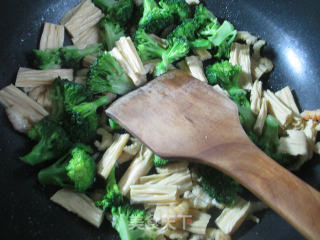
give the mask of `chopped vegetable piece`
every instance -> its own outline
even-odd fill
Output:
[[[143,15],[139,22],[139,28],[143,28],[147,33],[154,33],[156,34],[160,32],[168,26],[170,26],[174,21],[174,15],[172,11],[166,8],[162,8],[158,6],[157,2],[154,0],[143,0]]]
[[[199,166],[200,184],[202,187],[209,195],[220,203],[227,204],[225,205],[230,206],[234,204],[239,192],[241,191],[241,187],[239,183],[223,173],[213,168],[208,168],[203,166]]]
[[[97,202],[96,201],[96,205],[100,207],[104,210],[122,205],[124,203],[124,199],[122,195],[119,190],[118,186],[116,182],[115,171],[115,166],[111,171],[107,179],[106,188],[105,193],[102,200]]]
[[[168,203],[175,202],[178,198],[178,186],[174,185],[162,185],[158,184],[154,185],[149,185],[143,184],[145,185],[131,185],[130,188],[130,197],[131,203],[149,203],[153,204],[162,203]]]
[[[66,133],[63,128],[56,123],[46,119],[44,119],[38,123],[33,127],[37,129],[38,134],[37,138],[38,142],[33,148],[30,153],[20,158],[22,161],[31,165],[35,165],[44,162],[57,158],[61,157],[68,149],[72,145]]]
[[[65,67],[69,67],[77,69],[81,68],[82,64],[82,59],[86,56],[97,52],[102,49],[102,45],[100,44],[93,44],[84,49],[80,49],[74,46],[67,46],[60,49],[60,53],[62,61],[62,65]]]
[[[92,199],[89,198],[89,197],[82,193],[76,193],[71,190],[65,188],[58,191],[51,197],[51,201],[52,201],[63,207],[69,211],[74,213],[85,220],[90,223],[94,226],[98,228],[99,228],[103,220],[104,214],[104,212],[100,209],[96,207]]]
[[[106,129],[102,128],[98,128],[97,130],[97,134],[100,135],[101,135],[101,141],[96,140],[94,143],[94,144],[97,148],[100,151],[104,151],[109,147],[110,147],[113,142],[113,138],[112,134],[107,131]]]
[[[165,52],[165,49],[152,39],[150,35],[149,35],[142,29],[138,29],[136,33],[134,38],[134,42],[140,57],[142,61],[145,61],[158,58],[161,58],[163,53]]]
[[[252,86],[251,66],[250,53],[250,47],[247,45],[237,43],[233,43],[231,47],[230,58],[229,60],[232,65],[236,65],[236,64],[241,66],[241,71],[239,75],[239,87],[246,90],[250,90]]]
[[[130,22],[129,21],[133,13],[133,1],[131,0],[93,0],[93,3],[99,7],[106,14],[107,18],[113,21],[118,23],[122,26],[126,26],[126,24]]]
[[[153,160],[155,167],[162,167],[168,164],[169,161],[160,157],[156,155],[154,155],[154,159]]]
[[[107,179],[110,173],[121,153],[124,147],[129,139],[129,134],[123,134],[121,135],[116,135],[114,141],[111,146],[107,149],[102,158],[98,164],[98,168],[97,173],[105,179]]]
[[[125,30],[117,23],[112,22],[106,18],[102,20],[99,25],[100,31],[100,35],[103,43],[107,50],[110,51],[115,46],[115,42],[119,40],[121,38],[119,37],[125,36]]]
[[[35,70],[31,69],[19,68],[16,80],[15,86],[20,87],[36,87],[46,85],[51,85],[56,78],[59,77],[70,80],[71,82],[73,79],[73,69],[62,69],[40,70]]]
[[[90,68],[88,79],[88,85],[91,91],[96,93],[107,92],[112,92],[118,94],[124,94],[133,89],[133,84],[128,78],[119,64],[108,52],[105,51],[100,53],[94,64]]]
[[[172,63],[187,55],[189,51],[189,47],[188,43],[185,39],[181,38],[177,39],[173,39],[167,50],[162,54],[162,60],[156,67],[154,74],[155,76],[159,76],[162,74],[166,73],[168,70],[168,66]]]
[[[46,22],[45,21],[42,34],[40,39],[39,50],[46,51],[44,50],[50,51],[50,49],[54,49],[62,47],[64,42],[64,26],[54,24]]]
[[[231,234],[238,229],[238,228],[246,218],[248,214],[250,211],[251,206],[250,202],[246,201],[243,199],[239,197],[233,206],[229,208],[229,207],[225,208],[222,212],[220,216],[215,220],[216,225],[226,234]]]
[[[189,16],[190,10],[188,5],[185,0],[161,0],[159,3],[159,5],[163,8],[169,10],[167,11],[172,11],[175,15],[175,22],[179,22],[184,20],[185,19]]]
[[[186,215],[187,217],[190,208],[189,203],[186,201],[182,201],[169,205],[157,205],[153,217],[154,221],[163,225],[165,224],[172,223],[181,222]]]
[[[50,166],[41,170],[38,174],[38,179],[41,184],[46,185],[55,185],[63,187],[73,187],[75,191],[83,192],[87,190],[93,183],[95,176],[96,166],[94,161],[89,154],[93,153],[92,149],[88,146],[83,146],[82,144],[78,144],[77,146],[73,148],[65,155],[60,158],[60,159]]]
[[[205,234],[206,232],[207,226],[210,220],[211,217],[212,216],[204,212],[201,212],[195,209],[190,209],[189,213],[187,214],[191,216],[192,221],[190,224],[186,224],[186,230],[187,230],[192,233],[199,234]]]
[[[185,60],[190,72],[193,77],[199,79],[200,81],[205,82],[207,83],[208,81],[205,74],[203,70],[203,65],[199,58],[195,56],[188,56],[190,57],[186,57]]]
[[[156,239],[157,234],[156,233],[156,226],[149,222],[150,217],[148,213],[144,210],[139,209],[127,204],[121,206],[112,208],[112,226],[116,229],[120,236],[121,240],[141,240],[139,239],[147,240],[151,240]]]
[[[284,104],[283,104],[275,94],[269,90],[266,91],[265,90],[263,94],[268,104],[268,110],[278,121],[281,128],[284,128],[290,124],[292,120],[293,116],[293,112]]]
[[[5,106],[7,115],[15,130],[26,133],[34,124],[38,122],[42,119],[49,114],[45,109],[24,93],[13,85],[12,84],[0,90],[0,102]]]
[[[301,155],[307,155],[308,153],[308,146],[307,139],[305,133],[301,130],[288,130],[286,131],[288,135],[287,137],[281,137],[279,143],[279,152],[286,153],[287,153],[294,156]]]
[[[149,149],[142,145],[141,149],[134,159],[131,163],[129,167],[126,171],[122,177],[119,182],[119,186],[120,190],[123,195],[127,195],[128,194],[130,190],[130,186],[137,183],[139,178],[142,176],[146,175],[151,169],[153,165],[153,154]]]

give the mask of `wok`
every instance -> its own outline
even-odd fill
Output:
[[[320,54],[318,50],[320,14],[320,3],[315,0],[300,1],[296,0],[263,0],[213,0],[205,2],[209,9],[220,18],[224,18],[233,23],[238,30],[246,30],[267,41],[268,45],[264,50],[264,54],[274,61],[275,68],[268,81],[265,85],[274,91],[288,85],[293,89],[302,110],[320,108],[320,85],[318,81],[320,76]],[[105,221],[99,230],[50,202],[49,198],[55,189],[45,189],[37,183],[36,175],[41,167],[30,167],[17,160],[19,156],[26,153],[30,147],[30,142],[25,136],[13,131],[2,107],[0,107],[0,179],[1,183],[0,212],[0,239],[7,239],[116,239],[116,234],[109,223]],[[16,72],[19,66],[27,66],[26,54],[33,48],[37,48],[42,25],[44,21],[56,23],[68,10],[80,0],[36,0],[32,1],[2,0],[0,10],[0,31],[1,35],[0,56],[0,71],[1,77],[0,88],[14,82]],[[285,239],[296,240],[304,238],[287,223],[271,210],[268,210],[258,215],[262,217],[259,225],[247,222],[233,235],[233,239],[244,239],[248,240],[259,239]],[[297,175],[314,187],[320,190],[320,171],[319,156],[304,165]]]

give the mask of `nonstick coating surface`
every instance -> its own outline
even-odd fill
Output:
[[[207,6],[220,18],[224,18],[233,23],[238,30],[247,30],[267,41],[268,45],[264,50],[265,55],[274,61],[275,69],[271,75],[267,85],[275,90],[288,85],[293,89],[302,109],[320,108],[319,82],[320,74],[319,66],[320,60],[319,46],[320,34],[319,30],[320,16],[320,3],[316,0],[245,0],[216,0],[206,2]],[[99,230],[50,202],[49,198],[55,189],[45,189],[37,183],[36,174],[41,167],[34,168],[27,166],[18,160],[18,156],[26,153],[31,145],[27,138],[13,131],[1,106],[0,111],[0,179],[1,183],[0,212],[0,239],[117,239],[116,233],[106,220]],[[80,0],[35,0],[31,1],[13,0],[2,0],[0,7],[0,31],[1,35],[0,56],[0,88],[14,82],[16,72],[19,66],[27,66],[26,55],[32,48],[37,48],[41,30],[44,21],[56,23],[71,8]],[[266,239],[281,240],[286,239],[295,240],[304,238],[270,209],[261,215],[261,222],[257,224],[247,222],[233,235],[233,239]],[[301,178],[319,190],[320,186],[320,165],[317,157],[305,165],[298,173]]]

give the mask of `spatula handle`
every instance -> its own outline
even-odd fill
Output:
[[[232,144],[228,150],[220,151],[225,156],[219,156],[219,147],[201,154],[200,158],[206,163],[221,170],[238,181],[259,198],[265,202],[286,220],[290,223],[302,234],[309,239],[320,240],[320,193],[274,161],[257,148],[254,144],[249,142],[240,147],[236,147],[236,151],[232,150]],[[230,161],[225,159],[231,159]]]

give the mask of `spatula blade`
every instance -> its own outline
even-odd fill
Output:
[[[155,79],[144,86],[122,97],[113,103],[106,111],[107,115],[115,120],[133,135],[142,141],[152,150],[159,155],[165,157],[183,157],[188,158],[196,155],[200,152],[213,147],[216,144],[227,144],[233,131],[242,131],[238,118],[237,107],[231,100],[216,91],[210,86],[181,71],[174,70]]]

